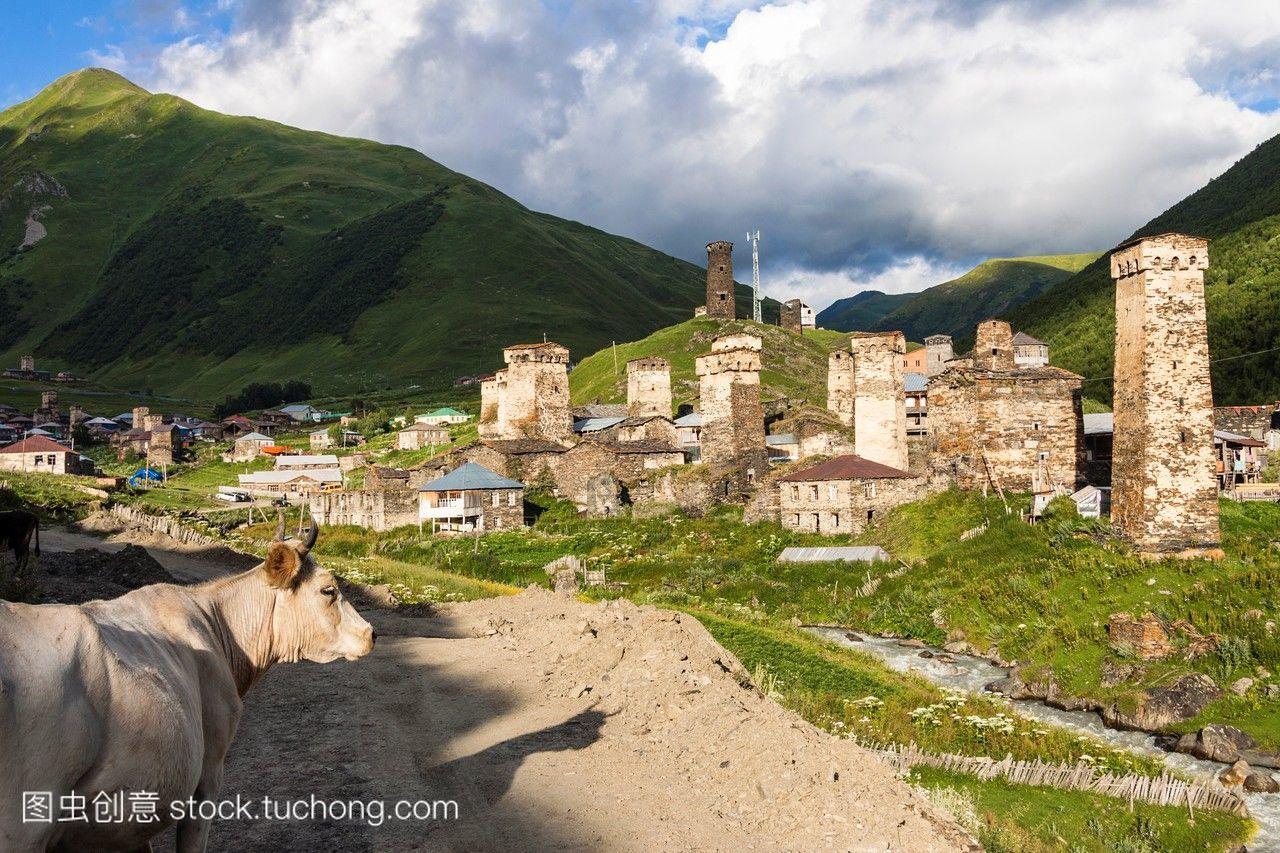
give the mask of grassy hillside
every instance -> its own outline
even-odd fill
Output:
[[[1210,348],[1216,363],[1213,368],[1214,398],[1220,404],[1252,404],[1280,400],[1280,353],[1243,355],[1280,346],[1280,216],[1280,136],[1263,143],[1220,176],[1135,231],[1133,237],[1177,230],[1210,239],[1210,267],[1206,274]],[[1114,294],[1107,255],[1079,273],[1011,312],[1009,320],[1051,344],[1054,362],[1091,378],[1102,377],[1085,388],[1089,396],[1110,401],[1114,342]]]
[[[874,329],[883,317],[914,298],[918,294],[889,294],[878,291],[868,290],[836,301],[816,315],[817,326],[827,329],[847,332]]]
[[[72,368],[106,385],[212,399],[252,381],[306,379],[321,393],[447,382],[459,374],[494,368],[500,346],[547,335],[584,355],[614,339],[631,340],[685,318],[704,300],[705,272],[622,237],[535,211],[410,149],[299,130],[259,119],[219,115],[169,95],[151,95],[112,72],[90,68],[62,78],[32,99],[0,113],[0,365],[34,350],[49,369]],[[22,250],[32,211],[48,234]],[[741,288],[742,311],[749,311],[749,290]]]
[[[827,358],[830,352],[848,344],[848,335],[824,330],[811,330],[800,336],[773,325],[757,324],[747,320],[725,321],[696,318],[658,331],[640,340],[602,349],[579,363],[570,375],[570,385],[573,402],[579,405],[592,402],[626,402],[626,361],[645,356],[661,356],[671,362],[673,394],[676,404],[695,401],[698,396],[698,382],[695,372],[695,358],[710,351],[712,340],[719,335],[744,330],[760,335],[763,342],[762,396],[765,400],[784,398],[825,406]]]
[[[1011,309],[1063,281],[1095,259],[1095,254],[1077,254],[987,260],[959,278],[926,289],[884,316],[874,328],[884,330],[901,329],[909,339],[918,341],[931,334],[940,333],[951,334],[962,348],[971,344],[977,323],[985,319],[1006,316]]]

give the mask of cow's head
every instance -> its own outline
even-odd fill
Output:
[[[286,540],[284,536],[284,520],[282,515],[275,538],[269,546],[267,557],[261,568],[267,584],[274,589],[275,601],[271,623],[273,649],[278,659],[284,661],[307,660],[324,664],[342,657],[353,660],[372,652],[376,635],[369,623],[345,600],[333,575],[316,563],[310,552],[317,539],[318,529],[314,522],[303,540]]]

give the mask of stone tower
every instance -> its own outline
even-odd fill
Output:
[[[25,355],[20,357],[20,370],[26,373],[31,373],[35,372],[35,360],[33,355]]]
[[[149,407],[143,406],[133,407],[131,424],[132,428],[139,429],[145,428],[144,424],[149,414]]]
[[[732,258],[733,243],[726,241],[715,241],[706,245],[708,257],[707,275],[706,316],[719,319],[735,319],[735,299]]]
[[[1114,526],[1145,554],[1220,555],[1219,515],[1213,440],[1214,425],[1203,274],[1208,265],[1207,240],[1169,232],[1134,240],[1115,249],[1111,256],[1111,273],[1116,282],[1116,313],[1112,519]]]
[[[976,339],[973,351],[973,366],[990,370],[1011,370],[1015,368],[1012,330],[1009,323],[994,319],[979,322],[976,333]]]
[[[953,341],[950,335],[936,334],[925,338],[926,354],[927,358],[926,371],[928,376],[936,375],[945,369],[945,363],[954,357]]]
[[[56,413],[58,409],[58,392],[55,390],[43,390],[41,393],[41,403],[40,412]]]
[[[501,393],[499,406],[504,439],[535,437],[559,442],[572,437],[572,421],[568,377],[569,349],[557,343],[547,342],[512,346],[504,349],[505,371],[505,387]]]
[[[795,333],[802,333],[803,329],[802,313],[803,303],[798,298],[783,302],[780,311],[780,324],[782,328]]]
[[[906,427],[906,415],[902,357],[906,352],[903,333],[895,331],[882,333],[854,333],[851,344],[854,362],[854,411],[855,453],[863,458],[905,471],[909,466]]]
[[[850,350],[836,350],[829,355],[827,385],[827,409],[835,414],[844,426],[850,427],[854,426],[855,397],[854,357]]]
[[[764,416],[760,393],[760,379],[762,343],[760,338],[749,334],[719,336],[713,343],[711,353],[696,358],[696,372],[700,381],[700,412],[702,420],[701,445],[701,459],[705,464],[730,464],[760,460],[767,466],[767,453],[765,446]],[[756,473],[763,476],[766,467],[760,467]]]
[[[627,363],[627,388],[628,414],[632,417],[659,416],[671,419],[673,401],[671,385],[670,364],[666,359],[659,357],[646,357],[632,360]]]

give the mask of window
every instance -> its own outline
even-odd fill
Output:
[[[747,470],[747,480],[748,484],[753,484],[755,481],[755,471],[753,468]]]
[[[492,498],[492,505],[496,507],[500,505],[500,493],[495,491]]]
[[[1000,352],[998,348],[992,348],[991,353],[992,356],[997,356],[1001,353]]]
[[[867,498],[876,498],[876,483],[873,481],[864,484],[864,496]]]
[[[1050,455],[1048,451],[1041,451],[1038,455],[1038,459],[1040,462],[1044,462],[1048,461]]]
[[[800,496],[800,487],[797,485],[792,485],[792,500],[799,500]]]
[[[797,513],[793,515],[793,524],[797,529],[800,525],[800,515]]]
[[[833,528],[838,529],[840,526],[840,517],[839,513],[831,513],[831,523]]]
[[[868,526],[874,524],[875,518],[875,510],[871,509],[868,509],[866,515],[866,522]]]
[[[1039,431],[1041,428],[1041,424],[1038,420],[1032,423],[1032,431]]]
[[[818,500],[819,494],[819,488],[817,484],[813,484],[809,486],[810,490],[810,499],[814,501]]]
[[[508,506],[513,508],[516,504],[516,494],[514,491],[508,493]]]
[[[835,501],[838,497],[838,484],[834,482],[828,483],[828,499]]]
[[[813,513],[812,517],[813,531],[820,531],[820,513]]]

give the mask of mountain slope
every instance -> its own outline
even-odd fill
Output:
[[[868,290],[838,300],[816,314],[816,322],[820,328],[847,332],[872,329],[883,317],[918,295],[913,293],[901,294],[889,294],[873,290]]]
[[[767,323],[759,324],[746,320],[726,321],[696,318],[657,331],[643,339],[603,349],[582,360],[570,374],[570,390],[573,403],[579,405],[596,402],[619,403],[626,401],[626,362],[639,357],[660,356],[671,362],[673,399],[677,405],[696,401],[699,395],[695,366],[696,357],[710,352],[712,341],[719,335],[746,330],[762,338],[761,393],[765,400],[787,398],[797,403],[804,401],[820,406],[825,405],[827,360],[830,352],[848,344],[848,335],[821,329],[808,331],[802,336]]]
[[[535,211],[408,148],[303,131],[259,119],[219,115],[169,95],[152,95],[110,71],[89,69],[61,78],[34,98],[0,113],[0,359],[5,365],[34,350],[48,367],[77,369],[102,382],[209,399],[252,382],[302,378],[323,392],[445,382],[459,374],[493,368],[502,345],[547,336],[564,342],[577,356],[685,319],[704,298],[704,271],[622,237]],[[741,311],[749,311],[749,289],[740,288]]]
[[[1068,278],[1095,258],[1095,254],[1080,254],[986,260],[961,277],[924,290],[881,318],[872,330],[902,330],[909,340],[922,341],[926,336],[937,333],[952,335],[962,347],[972,341],[976,324],[985,319],[1004,316],[1014,307]]]
[[[1220,405],[1267,403],[1280,399],[1280,353],[1248,354],[1280,346],[1280,135],[1265,142],[1217,178],[1138,229],[1132,237],[1177,231],[1210,238],[1210,267],[1205,276],[1215,401]],[[1109,271],[1109,255],[1104,255],[1076,275],[1012,311],[1008,319],[1050,344],[1053,362],[1091,378],[1084,390],[1089,397],[1110,401],[1114,348],[1114,293]]]

